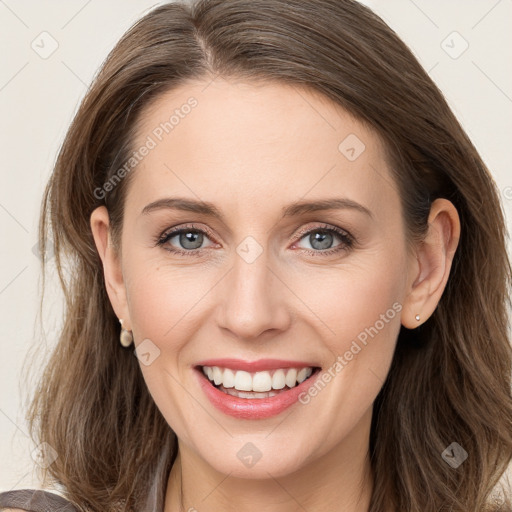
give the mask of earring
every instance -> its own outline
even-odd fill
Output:
[[[418,313],[415,317],[416,320],[419,321],[420,321],[420,316]]]
[[[122,327],[123,319],[119,319],[121,325],[120,342],[123,347],[129,347],[133,341],[133,337],[132,332]]]

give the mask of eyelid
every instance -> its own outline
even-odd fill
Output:
[[[163,238],[172,233],[174,235],[184,230],[203,232],[212,238],[215,238],[213,231],[209,228],[205,226],[199,226],[194,223],[188,223],[181,225],[182,224],[165,229],[157,238]]]
[[[295,236],[295,240],[300,240],[303,236],[313,231],[319,231],[324,230],[334,232],[340,235],[345,236],[354,242],[354,237],[346,230],[333,225],[323,224],[324,225],[306,227],[299,230]]]

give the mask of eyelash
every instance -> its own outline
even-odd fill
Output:
[[[355,239],[347,232],[337,227],[325,225],[302,230],[297,234],[296,242],[300,241],[305,235],[316,232],[325,232],[335,234],[341,239],[342,243],[333,248],[324,250],[299,249],[312,256],[328,256],[343,251],[348,251],[354,247]],[[192,224],[168,231],[159,236],[155,240],[155,244],[174,254],[185,256],[195,256],[200,257],[205,249],[197,249],[187,250],[165,247],[164,246],[170,239],[182,233],[195,232],[201,233],[208,236],[209,238],[213,238],[213,234],[207,229],[199,228]]]

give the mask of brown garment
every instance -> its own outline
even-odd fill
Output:
[[[44,490],[26,489],[21,490],[13,490],[0,493],[0,511],[4,508],[21,509],[30,512],[77,512],[77,510],[70,502],[58,495]]]

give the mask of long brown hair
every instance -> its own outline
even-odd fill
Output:
[[[101,261],[96,250],[89,223],[90,213],[98,206],[107,205],[116,243],[122,226],[123,204],[133,171],[106,193],[104,186],[132,155],[135,130],[145,107],[162,93],[194,79],[218,76],[285,83],[319,92],[369,125],[382,137],[401,197],[408,238],[417,242],[425,234],[430,205],[435,198],[444,197],[454,202],[461,220],[461,237],[447,286],[435,313],[416,331],[401,330],[391,370],[374,406],[370,445],[374,485],[370,512],[510,510],[509,505],[490,504],[490,494],[512,459],[511,347],[507,332],[511,270],[505,246],[505,224],[497,189],[487,168],[434,83],[398,36],[372,11],[353,0],[202,0],[190,3],[168,3],[149,12],[126,33],[107,58],[84,99],[68,131],[44,195],[40,226],[40,246],[43,254],[52,237],[56,266],[66,297],[66,311],[59,342],[48,363],[28,413],[33,437],[52,446],[59,455],[46,473],[65,488],[68,497],[84,511],[140,510],[155,474],[156,463],[163,456],[168,471],[176,458],[177,440],[149,394],[135,356],[119,345],[119,324],[106,293]],[[440,455],[455,440],[469,455],[460,467],[454,470]]]

